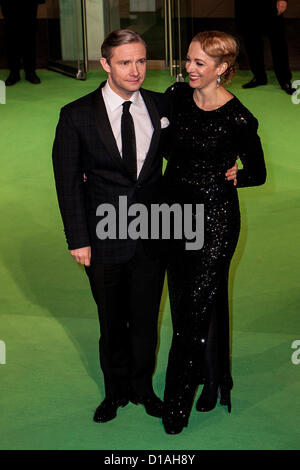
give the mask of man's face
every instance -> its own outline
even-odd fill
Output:
[[[108,62],[104,57],[99,60],[103,68],[108,74],[108,82],[113,91],[126,100],[130,98],[134,91],[139,90],[145,79],[146,71],[146,48],[141,42],[136,42],[114,47],[112,51],[113,53]]]

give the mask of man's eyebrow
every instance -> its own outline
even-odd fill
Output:
[[[130,59],[119,59],[121,60],[117,61],[117,63],[128,62],[132,62],[132,60]],[[147,60],[147,59],[146,57],[142,57],[136,60],[138,61],[143,60]]]

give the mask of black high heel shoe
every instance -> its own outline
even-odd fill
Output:
[[[175,400],[170,400],[170,402],[164,403],[162,420],[165,430],[167,434],[179,434],[183,429],[183,428],[188,426],[188,422],[191,408],[193,403],[188,404],[179,400],[173,401]]]
[[[220,404],[224,406],[227,406],[228,412],[229,413],[231,413],[231,391],[227,388],[223,386],[220,386],[219,390],[220,394]]]
[[[182,433],[183,428],[188,426],[189,418],[193,404],[196,389],[198,385],[187,383],[185,387],[177,387],[177,390],[175,391],[176,386],[172,383],[173,387],[169,385],[171,389],[165,390],[164,398],[163,415],[162,420],[166,433],[172,435]]]
[[[196,404],[196,407],[197,411],[202,412],[208,412],[214,409],[217,403],[218,394],[219,390],[219,385],[214,383],[208,383],[210,384],[205,384],[203,388],[200,396]]]
[[[165,433],[173,435],[178,434],[182,432],[183,428],[188,426],[188,418],[185,414],[181,416],[170,413],[171,414],[167,414],[163,415],[162,421],[165,429]]]
[[[216,407],[218,397],[220,397],[220,404],[228,407],[228,413],[231,413],[231,406],[230,391],[229,389],[214,383],[208,383],[210,384],[205,384],[198,400],[196,406],[197,411],[202,412],[208,412],[212,410]]]

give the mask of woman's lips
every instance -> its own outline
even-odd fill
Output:
[[[189,78],[191,81],[195,81],[199,79],[201,77],[189,76]]]

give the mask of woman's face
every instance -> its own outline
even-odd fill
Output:
[[[187,55],[186,64],[186,70],[189,75],[189,83],[192,88],[206,88],[209,86],[217,87],[217,77],[225,71],[227,67],[227,64],[221,64],[217,65],[215,59],[206,54],[201,47],[199,42],[193,41],[190,45]]]

